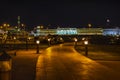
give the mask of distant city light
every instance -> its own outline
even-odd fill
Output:
[[[108,24],[110,21],[108,18],[107,20]]]
[[[88,27],[91,28],[93,26],[90,24],[88,24]]]

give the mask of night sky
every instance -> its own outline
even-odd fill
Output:
[[[19,1],[15,0],[17,1],[8,1],[1,3],[0,4],[0,24],[7,23],[11,24],[12,25],[17,25],[17,16],[21,16],[21,23],[23,23],[27,25],[27,27],[33,27],[39,25],[43,25],[48,26],[50,23],[51,27],[51,28],[60,25],[58,26],[67,27],[86,27],[88,23],[90,23],[94,26],[92,27],[105,26],[106,24],[106,19],[110,19],[110,25],[115,26],[120,26],[120,7],[119,2],[109,1],[90,1],[92,2],[84,1],[47,1]]]

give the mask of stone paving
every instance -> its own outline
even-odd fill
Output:
[[[71,46],[55,46],[51,47],[42,52],[38,59],[36,69],[36,79],[34,80],[119,80],[120,78],[120,76],[119,72],[116,71],[106,66],[101,64],[86,57],[78,53],[74,50],[73,46],[69,47]]]
[[[73,45],[69,45],[60,45],[52,46],[44,50],[42,50],[41,49],[40,54],[36,54],[36,50],[30,50],[26,51],[26,50],[21,51],[20,49],[15,57],[11,51],[10,55],[12,55],[13,64],[12,69],[13,67],[12,72],[8,73],[3,73],[2,76],[0,72],[0,80],[119,80],[120,78],[120,71],[119,66],[120,68],[120,63],[119,61],[115,62],[109,61],[110,62],[92,60],[92,59],[89,58],[82,55],[75,51]],[[36,63],[37,61],[37,65]],[[116,69],[113,69],[114,68]],[[3,75],[4,74],[6,75]]]
[[[15,53],[17,54],[15,56],[14,53],[16,51],[9,51],[8,53],[12,58],[12,67],[11,71],[5,72],[1,72],[0,75],[0,80],[34,80],[35,78],[36,70],[35,72],[36,66],[36,64],[39,54],[36,54],[36,50],[19,50]]]

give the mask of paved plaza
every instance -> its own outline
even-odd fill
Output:
[[[75,50],[73,45],[69,44],[59,44],[61,45],[56,45],[49,47],[45,49],[41,49],[39,54],[36,54],[36,50],[35,49],[31,50],[18,50],[16,53],[16,57],[13,53],[14,51],[9,52],[9,53],[12,57],[12,69],[10,73],[5,73],[1,74],[1,80],[118,80],[120,79],[120,68],[119,70],[120,65],[120,61],[109,61],[93,60],[79,53]],[[5,78],[6,76],[6,79]]]
[[[101,63],[90,59],[80,54],[74,50],[73,46],[67,46],[59,45],[61,46],[57,46],[51,47],[47,49],[39,56],[36,69],[36,80],[116,80],[120,79],[120,75],[118,70],[112,69],[115,67],[105,66],[102,61]],[[115,64],[116,66],[120,66],[120,64],[117,64],[113,62],[110,62],[109,65],[111,64],[111,65]]]

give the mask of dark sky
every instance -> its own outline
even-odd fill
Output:
[[[110,20],[110,24],[114,26],[119,26],[120,24],[120,7],[119,2],[109,1],[75,1],[77,2],[73,1],[19,1],[15,0],[17,1],[8,1],[1,3],[0,4],[0,24],[5,23],[3,22],[9,23],[12,25],[17,25],[17,16],[21,16],[21,23],[23,23],[30,27],[33,27],[37,25],[49,25],[49,24],[57,26],[55,25],[58,25],[68,27],[68,26],[73,27],[80,27],[85,26],[89,23],[90,23],[95,27],[103,25],[106,25],[106,19],[109,18]]]

